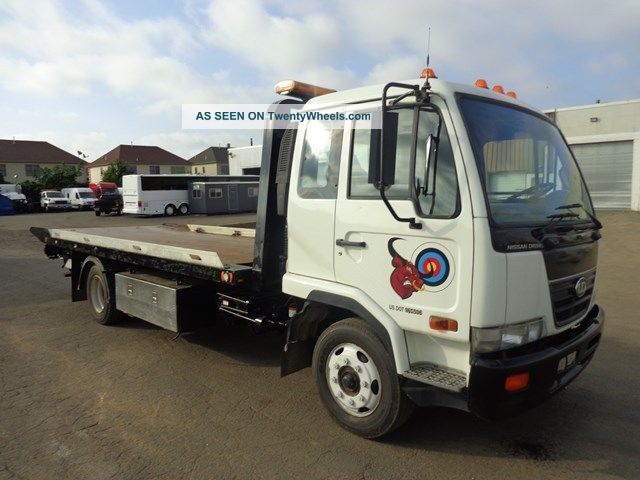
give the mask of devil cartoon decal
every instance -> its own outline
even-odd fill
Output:
[[[415,265],[398,254],[393,245],[395,241],[400,240],[397,236],[388,240],[388,249],[392,259],[391,264],[394,268],[390,277],[390,282],[393,289],[402,299],[407,299],[415,292],[425,289],[424,280]]]
[[[402,238],[394,237],[388,241],[388,249],[392,259],[391,263],[394,268],[390,277],[390,282],[393,289],[402,299],[407,299],[415,292],[430,289],[435,292],[448,286],[447,280],[451,278],[451,264],[443,248],[438,248],[433,244],[425,244],[416,256],[414,263],[400,256],[394,247],[394,243]]]

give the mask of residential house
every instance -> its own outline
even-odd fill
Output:
[[[209,147],[188,160],[192,164],[191,172],[193,174],[220,175],[229,174],[229,161],[228,150],[231,144],[227,144],[227,147]]]
[[[188,161],[168,151],[156,146],[128,145],[119,145],[107,153],[99,157],[89,165],[89,181],[94,182],[102,181],[102,175],[108,166],[120,160],[127,164],[130,173],[135,174],[185,174],[190,173],[191,165]]]
[[[0,173],[8,183],[20,183],[26,180],[33,180],[38,176],[43,168],[52,168],[58,165],[66,165],[77,166],[81,168],[80,174],[77,178],[78,182],[86,182],[87,178],[86,168],[88,163],[76,156],[60,148],[45,141],[19,140],[12,140],[0,139]]]

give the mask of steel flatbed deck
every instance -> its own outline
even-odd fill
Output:
[[[177,225],[134,227],[54,229],[32,227],[31,232],[46,245],[45,250],[49,256],[58,256],[75,252],[92,255],[122,262],[210,280],[219,281],[221,272],[227,271],[234,272],[237,279],[245,278],[250,274],[254,256],[254,239],[248,229],[235,229],[231,227],[218,227],[214,230],[205,227]]]

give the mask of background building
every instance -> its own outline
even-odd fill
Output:
[[[52,168],[57,165],[68,165],[81,167],[80,175],[76,178],[79,183],[87,182],[87,169],[88,163],[78,157],[47,142],[43,141],[19,140],[0,140],[0,173],[8,183],[20,183],[26,180],[34,180],[39,174],[42,168]]]
[[[181,174],[190,173],[191,165],[188,161],[174,154],[156,146],[126,145],[119,145],[107,153],[101,156],[89,165],[88,169],[90,182],[94,182],[101,181],[104,170],[110,165],[118,160],[124,161],[130,169],[129,173],[146,174]]]
[[[219,175],[229,174],[229,161],[228,150],[231,144],[227,144],[227,147],[209,147],[188,160],[192,164],[191,173],[196,174]]]
[[[232,175],[259,175],[260,171],[262,155],[262,145],[252,146],[229,148],[229,173]]]
[[[587,182],[596,208],[603,209],[627,209],[640,210],[640,99],[555,109],[545,112],[561,129],[573,151]]]

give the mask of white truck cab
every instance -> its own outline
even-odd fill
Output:
[[[190,233],[159,227],[114,228],[109,231],[31,229],[45,244],[46,255],[71,260],[72,300],[88,300],[93,316],[102,324],[114,323],[120,310],[178,332],[183,319],[210,312],[201,302],[215,298],[217,313],[247,320],[262,327],[285,328],[287,335],[282,358],[283,376],[311,365],[323,405],[341,426],[368,439],[383,435],[406,421],[414,405],[454,407],[488,418],[510,415],[535,405],[570,384],[592,359],[600,341],[605,314],[595,301],[600,222],[596,219],[584,178],[560,131],[547,116],[508,94],[488,90],[483,82],[470,86],[440,81],[428,70],[424,78],[338,92],[294,81],[280,82],[275,91],[291,97],[273,104],[274,112],[345,112],[328,122],[316,115],[284,129],[268,119],[264,132],[256,230],[196,227]],[[382,128],[373,121],[378,114]]]
[[[297,131],[288,200],[288,262],[282,285],[283,292],[302,298],[357,302],[387,332],[397,374],[416,383],[406,389],[416,403],[457,403],[421,386],[425,384],[450,392],[467,392],[466,407],[488,418],[526,407],[565,385],[588,363],[599,341],[604,312],[594,304],[599,227],[583,177],[560,131],[543,113],[509,95],[474,86],[455,84],[429,77],[426,89],[424,79],[326,94],[309,100],[302,109],[310,112],[347,105],[350,111],[376,111],[383,99],[382,156],[376,148],[380,133],[347,120],[341,130],[310,120]],[[341,408],[341,422],[348,422],[344,413],[355,415],[366,401],[344,391],[341,354],[325,350],[329,354],[318,367],[317,377],[328,385],[327,397]],[[585,333],[582,343],[561,346],[578,332]],[[380,168],[382,177],[371,173]],[[366,372],[366,362],[358,366]]]

